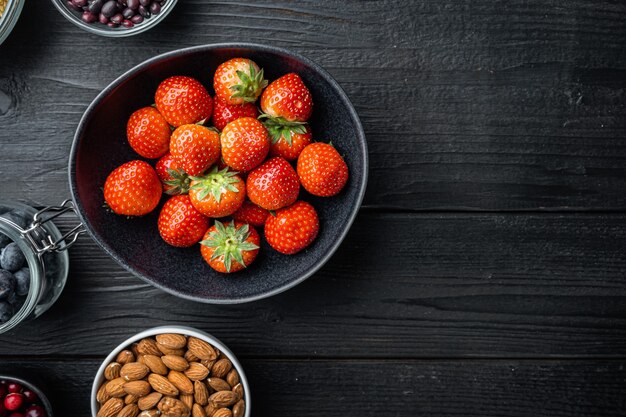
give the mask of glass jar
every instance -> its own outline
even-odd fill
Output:
[[[22,227],[0,213],[0,233],[7,236],[18,245],[25,257],[30,273],[30,286],[23,304],[8,321],[0,325],[0,334],[10,330],[24,321],[38,317],[50,308],[59,297],[65,285],[69,269],[69,258],[66,250],[74,244],[79,235],[86,232],[81,223],[63,236],[59,230],[51,220],[64,213],[74,211],[73,203],[69,199],[59,206],[51,206],[38,211],[31,207],[20,203],[4,201],[0,200],[0,207],[6,212],[19,213],[19,216],[26,219],[26,228]]]
[[[7,38],[13,29],[21,13],[25,0],[8,0],[4,12],[0,17],[0,45]]]

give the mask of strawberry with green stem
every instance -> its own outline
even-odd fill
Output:
[[[163,185],[164,192],[170,195],[187,194],[189,190],[189,185],[191,180],[185,172],[178,164],[171,154],[172,153],[168,153],[161,158],[160,158],[155,167],[155,169]]]
[[[239,177],[235,171],[231,171],[227,168],[220,170],[215,165],[209,173],[201,177],[191,177],[191,182],[189,192],[191,202],[197,210],[206,216],[214,218],[229,216],[240,208],[245,198],[246,192],[245,182]]]
[[[214,75],[214,89],[217,97],[222,100],[230,104],[254,103],[268,84],[264,77],[264,73],[254,61],[244,58],[234,58],[221,64],[217,69]]]
[[[251,226],[247,224],[233,221],[226,225],[216,220],[214,225],[208,229],[201,243],[201,254],[205,261],[214,269],[219,272],[226,273],[232,273],[243,269],[247,267],[254,261],[258,254],[260,245],[260,238],[258,232]]]
[[[281,156],[286,159],[291,161],[297,159],[299,155],[306,146],[312,142],[312,135],[310,127],[305,122],[290,122],[281,117],[275,118],[270,117],[265,114],[258,117],[260,120],[264,120],[263,123],[271,137],[270,154],[273,156]]]

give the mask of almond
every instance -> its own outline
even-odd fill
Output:
[[[140,354],[137,349],[138,345],[138,343],[133,343],[130,347],[129,349],[133,355],[133,357],[132,361],[135,361],[135,358],[137,358],[141,355]],[[118,360],[119,363],[123,364],[125,363],[123,363]]]
[[[237,394],[238,398],[240,399],[244,398],[243,386],[240,383],[233,387],[232,391],[236,394]]]
[[[245,402],[244,400],[240,400],[234,405],[232,409],[233,417],[244,417],[245,411]]]
[[[210,344],[203,340],[193,337],[189,337],[188,344],[188,348],[191,353],[202,360],[213,360],[217,358],[217,354],[214,348]]]
[[[135,360],[135,356],[132,351],[128,350],[123,350],[117,355],[116,362],[123,366],[127,363],[134,362]]]
[[[148,395],[151,391],[151,386],[149,382],[142,380],[137,381],[132,381],[125,383],[123,388],[126,393],[137,396],[138,397],[142,397]]]
[[[214,360],[202,360],[199,362],[209,370],[209,373],[212,369],[212,368],[216,361],[216,359],[212,359]]]
[[[231,391],[220,391],[213,394],[209,397],[209,402],[219,407],[227,407],[235,404],[240,398],[235,392]]]
[[[165,397],[159,402],[158,406],[159,412],[160,410],[163,417],[189,417],[191,410],[181,401],[171,397]]]
[[[179,394],[179,390],[165,377],[157,374],[149,374],[148,381],[154,390],[164,395],[175,396]]]
[[[212,417],[232,417],[233,415],[231,410],[227,408],[223,408],[219,409],[214,413]]]
[[[107,402],[111,397],[108,393],[107,394],[106,387],[107,383],[105,382],[98,390],[96,396],[97,402],[101,404],[101,405]]]
[[[111,397],[117,398],[124,397],[126,393],[123,388],[123,387],[126,382],[123,378],[120,377],[115,379],[108,382],[106,386],[106,393]]]
[[[118,417],[136,417],[139,413],[139,408],[134,404],[130,404],[128,405],[127,405],[121,410],[117,416]]]
[[[101,407],[97,414],[97,417],[115,417],[121,411],[124,406],[123,400],[119,398],[111,398]]]
[[[142,357],[146,366],[150,369],[151,372],[161,375],[166,375],[168,372],[168,368],[163,362],[161,357],[154,355],[143,355]]]
[[[208,391],[207,387],[203,382],[199,381],[194,381],[194,396],[195,402],[202,406],[204,406],[208,404],[209,391]]]
[[[192,417],[207,417],[205,410],[202,407],[202,406],[196,403],[197,404],[193,404],[192,411]]]
[[[160,411],[157,409],[153,409],[149,410],[145,410],[140,413],[138,417],[159,417],[160,415]]]
[[[232,387],[236,386],[240,381],[239,375],[236,369],[232,368],[228,373],[226,377],[226,382]]]
[[[212,377],[207,379],[207,381],[208,385],[216,391],[229,391],[233,388],[224,380],[219,378]]]
[[[109,381],[120,377],[120,371],[122,367],[123,366],[116,362],[113,362],[108,365],[107,366],[104,371],[104,375],[105,379],[109,380]]]
[[[139,409],[144,410],[149,410],[157,406],[157,405],[164,395],[158,392],[157,392],[153,392],[139,399],[138,404]]]
[[[179,349],[184,348],[187,344],[187,339],[184,335],[178,334],[161,334],[156,336],[157,343],[161,345],[170,349]]]
[[[138,353],[142,355],[151,355],[162,356],[161,352],[158,348],[155,340],[150,338],[145,338],[147,339],[143,339],[138,343],[137,348]]]
[[[197,362],[193,362],[189,364],[189,368],[183,373],[192,381],[202,380],[208,377],[209,373],[209,370],[201,364]]]
[[[157,343],[157,347],[163,355],[174,355],[182,357],[184,356],[185,350],[181,348],[179,349],[173,349],[163,345]]]
[[[200,358],[196,357],[191,351],[187,350],[185,353],[184,358],[189,362],[199,362],[200,360]]]
[[[194,391],[193,384],[190,379],[186,377],[183,373],[176,371],[170,371],[167,378],[179,391],[185,394],[193,394]]]
[[[139,399],[139,397],[134,395],[129,394],[128,393],[124,399],[124,403],[127,405],[137,403]]]
[[[217,361],[213,366],[211,370],[211,376],[219,378],[224,378],[232,368],[232,363],[228,358],[224,358]]]
[[[175,371],[182,372],[189,368],[189,364],[183,357],[175,355],[165,355],[161,357],[163,363],[170,369]]]
[[[126,363],[121,369],[120,376],[127,381],[135,381],[143,379],[150,372],[149,368],[145,365],[138,362]]]
[[[208,404],[204,409],[207,416],[207,417],[211,417],[215,414],[214,413],[220,408],[218,407],[212,403],[208,403]]]
[[[193,406],[194,402],[194,398],[192,394],[181,394],[179,397],[180,400],[191,410]]]

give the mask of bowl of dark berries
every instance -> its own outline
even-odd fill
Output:
[[[87,31],[98,35],[110,37],[125,37],[140,33],[150,29],[155,26],[167,16],[176,5],[177,0],[51,0],[56,8],[72,23]]]
[[[184,49],[157,56],[128,71],[106,88],[87,109],[76,132],[70,158],[70,186],[79,216],[93,238],[120,264],[150,283],[180,297],[208,303],[240,303],[267,297],[292,287],[316,272],[336,251],[357,215],[366,187],[368,162],[365,136],[355,109],[336,81],[321,67],[304,57],[284,49],[252,44],[217,44]]]
[[[13,376],[4,376],[0,375],[0,416],[5,417],[52,417],[53,415],[51,406],[49,401],[43,392],[35,385],[21,378]]]

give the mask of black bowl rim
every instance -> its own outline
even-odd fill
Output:
[[[369,165],[367,143],[362,125],[354,107],[344,91],[333,77],[320,66],[311,60],[299,54],[283,48],[253,43],[216,43],[183,48],[161,54],[144,61],[122,74],[101,91],[91,103],[81,118],[74,136],[70,152],[68,172],[70,189],[79,219],[85,226],[90,236],[106,253],[127,270],[147,283],[168,293],[181,298],[208,304],[237,304],[255,301],[270,297],[283,292],[301,283],[315,273],[331,258],[346,236],[358,213],[362,203],[367,185]],[[77,196],[76,171],[76,156],[79,139],[84,130],[86,123],[91,117],[98,104],[106,97],[121,83],[131,76],[143,70],[148,66],[161,60],[192,52],[209,51],[228,48],[250,49],[265,52],[284,54],[302,62],[314,69],[336,90],[339,96],[346,106],[356,127],[357,140],[363,151],[361,156],[363,164],[362,180],[357,198],[352,208],[348,221],[343,227],[339,236],[317,264],[308,271],[295,279],[275,289],[253,296],[223,299],[196,297],[173,290],[157,283],[128,264],[125,260],[118,256],[112,248],[97,235],[84,213],[84,208]]]

